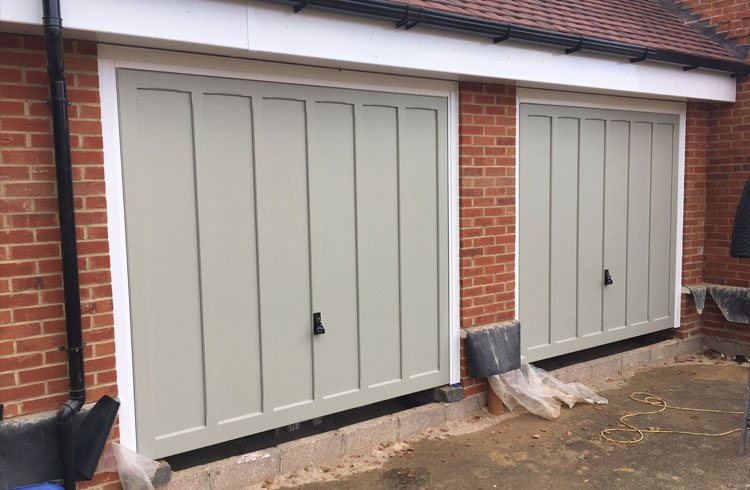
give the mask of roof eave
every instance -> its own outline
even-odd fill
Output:
[[[467,33],[490,38],[495,42],[501,42],[508,39],[563,48],[567,52],[586,51],[626,57],[632,62],[647,60],[681,65],[686,69],[703,68],[727,72],[736,75],[744,75],[750,73],[750,66],[739,60],[733,61],[656,49],[644,46],[549,30],[475,18],[463,15],[399,3],[388,2],[380,0],[267,0],[273,2],[293,6],[296,13],[307,7],[318,9],[346,13],[394,22],[397,28],[403,27],[408,30],[418,25],[457,32]]]

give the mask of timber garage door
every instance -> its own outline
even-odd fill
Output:
[[[384,93],[125,70],[118,71],[122,143],[138,450],[151,457],[165,456],[447,383],[449,379],[448,307],[447,98]]]
[[[677,116],[671,115],[526,104],[520,104],[519,317],[522,324],[522,352],[530,362],[672,327],[674,323],[674,298],[678,133]]]

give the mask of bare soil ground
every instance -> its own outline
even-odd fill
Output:
[[[644,370],[627,379],[604,380],[596,387],[610,402],[604,406],[578,405],[551,422],[528,414],[499,419],[484,415],[450,427],[431,431],[424,440],[379,448],[370,456],[349,458],[332,468],[310,468],[303,472],[268,482],[263,487],[274,488],[293,486],[310,490],[347,489],[581,489],[750,489],[750,453],[739,459],[735,454],[739,434],[722,437],[702,437],[683,435],[647,434],[643,442],[632,445],[614,444],[601,439],[601,429],[619,426],[618,418],[625,413],[651,409],[628,398],[630,392],[645,391],[665,398],[670,405],[741,411],[749,366],[692,355],[668,366]],[[670,411],[664,414],[644,417],[637,421],[639,426],[707,432],[722,432],[740,426],[740,416]]]

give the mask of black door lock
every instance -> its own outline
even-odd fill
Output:
[[[611,285],[613,284],[613,280],[610,273],[609,269],[605,269],[604,272],[604,285]]]
[[[320,311],[313,314],[313,331],[314,335],[318,335],[325,334],[325,329],[322,323],[321,315]]]

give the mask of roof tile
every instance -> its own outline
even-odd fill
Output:
[[[397,2],[499,22],[509,22],[514,24],[644,46],[656,49],[723,60],[738,61],[735,57],[718,43],[699,32],[660,5],[656,0],[391,0]]]

